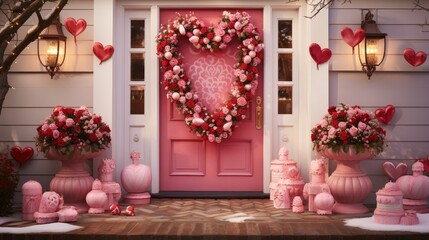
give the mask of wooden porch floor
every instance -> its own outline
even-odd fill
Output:
[[[77,222],[71,224],[83,227],[74,231],[63,233],[0,234],[0,240],[28,239],[59,240],[75,239],[82,240],[88,239],[92,240],[129,239],[360,239],[429,239],[429,234],[423,234],[408,232],[397,232],[371,231],[358,228],[345,226],[343,221],[348,218],[367,217],[372,215],[371,213],[362,215],[319,215],[309,212],[298,214],[293,213],[289,210],[279,209],[274,208],[271,201],[267,199],[179,199],[153,198],[150,205],[142,205],[136,206],[136,216],[132,217],[126,216],[114,216],[109,213],[93,215],[87,214],[80,214]],[[6,224],[2,226],[12,226],[16,227],[34,225],[36,223],[25,221]]]

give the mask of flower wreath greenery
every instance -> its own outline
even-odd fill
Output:
[[[233,130],[237,125],[239,121],[245,118],[249,103],[253,98],[258,82],[258,65],[262,62],[263,54],[263,44],[257,30],[250,21],[250,15],[245,12],[232,13],[224,11],[220,20],[216,26],[206,26],[203,21],[199,20],[192,12],[183,16],[179,14],[165,25],[161,25],[157,38],[157,55],[164,73],[162,85],[167,92],[167,98],[174,103],[185,119],[185,124],[198,136],[211,142],[219,142],[231,136]],[[239,56],[234,66],[234,80],[224,104],[213,112],[209,113],[192,88],[191,83],[184,70],[182,56],[179,50],[179,38],[187,38],[194,47],[212,52],[218,50],[225,49],[233,37],[237,37],[239,42]]]

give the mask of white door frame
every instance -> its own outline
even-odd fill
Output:
[[[299,9],[299,23],[301,44],[299,48],[300,57],[299,62],[300,93],[299,109],[300,123],[298,131],[299,151],[293,158],[298,161],[301,168],[301,173],[308,182],[309,162],[313,156],[309,134],[311,128],[325,112],[328,106],[328,90],[329,64],[320,65],[318,71],[308,52],[308,47],[313,41],[324,47],[328,47],[328,13],[326,9],[322,11],[313,19],[304,18],[304,15],[311,15],[311,8],[306,6],[304,1],[285,4],[283,0],[267,0],[262,3],[258,0],[251,0],[240,3],[231,4],[224,1],[212,1],[208,2],[187,0],[181,1],[136,1],[94,0],[94,42],[98,41],[107,44],[120,46],[121,42],[118,38],[117,22],[123,22],[125,9],[145,9],[150,10],[150,36],[153,40],[158,31],[159,23],[159,9],[165,7],[187,8],[192,7],[217,8],[221,7],[262,8],[264,12],[264,29],[263,33],[265,48],[272,49],[272,25],[271,18],[273,9]],[[129,136],[124,136],[124,128],[128,128],[121,117],[118,110],[122,108],[124,103],[117,101],[118,97],[116,86],[122,77],[121,73],[124,69],[122,55],[116,51],[111,60],[104,62],[100,66],[94,56],[94,111],[103,116],[103,120],[112,126],[112,148],[103,155],[115,160],[117,164],[115,177],[117,182],[120,182],[120,173],[124,166],[130,164],[129,155],[129,147],[124,146],[130,141]],[[160,84],[158,70],[150,72],[149,78],[146,87],[148,93],[152,93],[146,105],[146,112],[151,113],[146,118],[146,135],[145,149],[151,149],[142,156],[150,165],[153,175],[151,193],[159,193],[159,117],[158,113],[159,105],[158,93]],[[263,184],[265,193],[269,193],[270,171],[270,160],[276,158],[279,144],[277,139],[273,139],[273,131],[277,131],[270,117],[276,109],[273,109],[275,98],[269,80],[273,79],[272,72],[265,67],[273,65],[273,53],[265,50],[264,67],[264,94],[265,98],[264,113],[264,138],[263,151],[264,173]],[[146,53],[145,60],[158,63],[155,50]]]

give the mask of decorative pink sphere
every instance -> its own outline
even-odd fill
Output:
[[[151,184],[152,179],[151,170],[148,166],[139,163],[140,154],[138,152],[134,152],[130,155],[133,161],[133,164],[127,166],[122,170],[121,175],[121,180],[123,188],[129,193],[140,193],[147,192]]]
[[[318,214],[332,214],[332,209],[334,205],[335,201],[333,196],[330,193],[326,192],[322,192],[318,194],[317,194],[314,199],[314,203]]]

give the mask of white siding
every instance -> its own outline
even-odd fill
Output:
[[[33,158],[20,168],[20,180],[15,197],[15,203],[21,203],[21,185],[31,179],[39,181],[42,185],[44,191],[49,189],[49,184],[54,174],[61,166],[60,162],[46,159],[43,154],[37,153],[34,143],[34,138],[36,134],[36,128],[51,112],[54,107],[58,105],[77,107],[84,105],[89,107],[92,112],[93,104],[93,56],[92,52],[93,36],[93,1],[81,0],[70,0],[60,15],[61,24],[69,17],[86,19],[87,29],[78,37],[76,46],[72,35],[63,27],[63,31],[67,38],[67,53],[64,65],[52,80],[40,63],[37,56],[37,41],[33,42],[22,52],[13,65],[8,76],[9,84],[15,89],[10,89],[5,100],[0,118],[0,146],[19,146],[23,147],[30,146],[36,151]],[[31,17],[20,30],[17,37],[20,41],[37,20],[37,17]],[[49,13],[46,8],[42,13]],[[2,17],[0,24],[5,24]],[[14,40],[9,45],[13,46]]]
[[[421,51],[429,53],[429,32],[423,32],[421,25],[429,15],[427,12],[413,10],[413,1],[376,1],[360,0],[344,4],[336,4],[330,10],[330,37],[329,46],[333,53],[330,63],[330,105],[336,105],[341,102],[353,105],[360,105],[365,109],[373,112],[378,108],[383,108],[388,104],[395,105],[396,113],[390,124],[386,126],[388,148],[373,160],[367,160],[362,163],[362,168],[369,175],[373,182],[373,191],[366,202],[375,205],[375,192],[390,180],[383,174],[382,165],[386,160],[397,164],[404,161],[410,168],[416,158],[429,156],[429,97],[428,93],[429,87],[428,75],[429,67],[428,62],[416,68],[408,64],[403,57],[404,48],[413,48],[416,52]],[[356,48],[354,57],[351,48],[341,39],[340,32],[345,27],[349,27],[353,30],[360,27],[361,17],[361,9],[369,9],[373,12],[380,31],[387,33],[387,47],[385,60],[369,80],[361,70]],[[334,168],[334,164],[331,164],[331,172]]]

